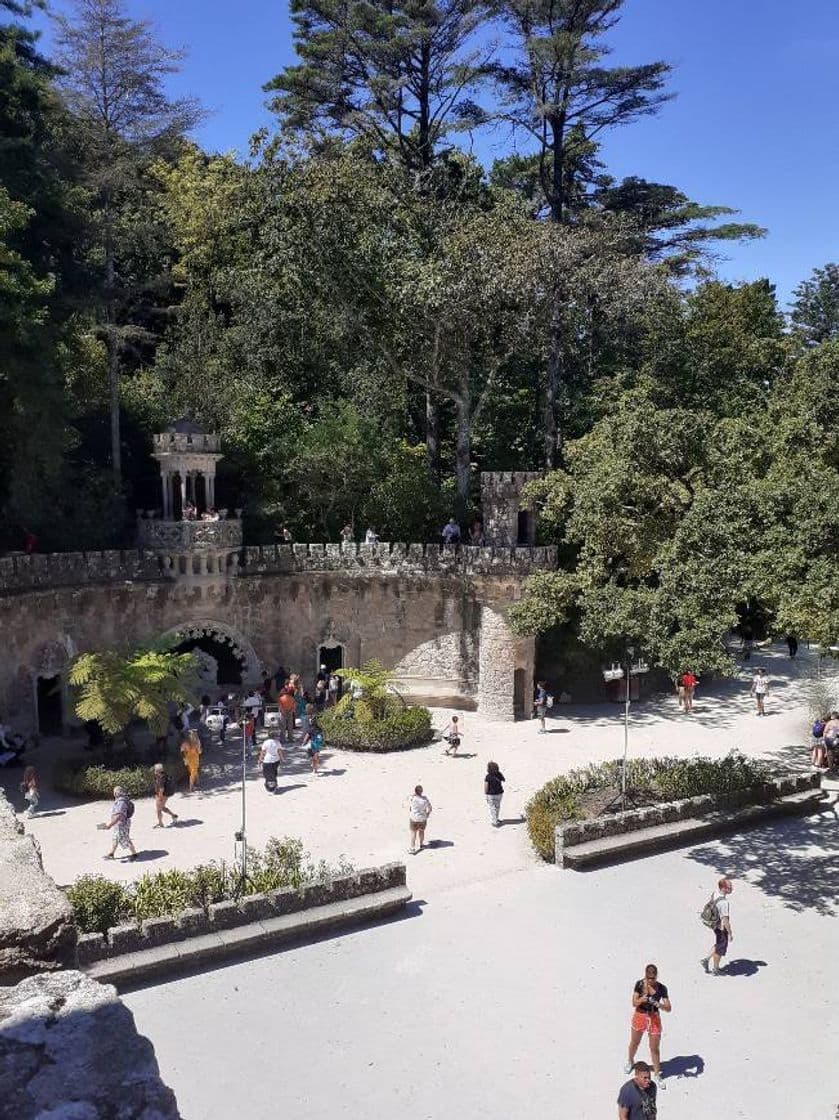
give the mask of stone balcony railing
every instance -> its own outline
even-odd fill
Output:
[[[141,548],[149,551],[178,553],[196,550],[210,550],[239,549],[242,545],[242,522],[239,518],[215,521],[171,521],[152,519],[137,521],[138,541]]]
[[[220,436],[216,434],[166,432],[154,435],[154,450],[156,454],[178,452],[182,453],[187,452],[211,453],[215,454],[220,452]]]
[[[261,574],[330,571],[344,571],[350,573],[405,575],[432,573],[459,575],[514,575],[525,576],[535,571],[555,569],[557,565],[557,550],[555,546],[519,547],[514,548],[462,546],[456,549],[435,544],[413,544],[382,542],[374,545],[350,543],[286,544],[261,547],[245,547],[238,572],[244,576]]]
[[[275,546],[239,548],[220,532],[212,542],[184,548],[182,536],[177,545],[155,545],[155,551],[120,550],[25,555],[15,554],[0,558],[0,594],[52,588],[163,580],[172,575],[160,554],[192,553],[197,557],[230,547],[236,554],[235,577],[313,572],[343,572],[356,575],[476,575],[525,577],[535,571],[555,569],[558,555],[555,546],[505,548],[464,546],[457,550],[436,545],[383,543],[377,545],[341,544],[283,544]],[[241,521],[171,523],[178,529],[224,529],[241,535]],[[149,521],[142,524],[162,526],[168,523]]]

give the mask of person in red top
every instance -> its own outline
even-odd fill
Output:
[[[692,671],[688,670],[682,676],[680,680],[680,700],[683,698],[684,711],[688,712],[692,711],[695,689],[698,683],[698,679]]]
[[[37,551],[38,547],[38,541],[36,535],[26,528],[24,528],[23,535],[23,545],[25,554],[30,555]]]
[[[282,729],[290,742],[293,740],[295,723],[295,700],[292,688],[287,686],[280,691],[277,701],[282,713]]]

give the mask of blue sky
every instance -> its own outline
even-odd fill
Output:
[[[615,62],[637,63],[663,58],[676,67],[671,87],[678,96],[655,117],[612,134],[603,145],[606,164],[615,177],[631,174],[676,185],[697,201],[730,205],[770,231],[763,241],[728,248],[718,273],[732,282],[769,276],[784,303],[795,285],[815,267],[838,257],[835,183],[839,180],[839,130],[835,121],[839,94],[839,0],[648,0],[627,0],[622,20],[612,34]],[[188,49],[183,72],[172,80],[173,91],[193,93],[214,113],[195,136],[208,149],[246,152],[249,135],[270,121],[260,86],[293,59],[290,22],[285,0],[163,0],[126,0],[131,15],[153,19],[164,42]],[[493,140],[480,147],[491,160]],[[63,0],[53,0],[54,11],[67,8]]]

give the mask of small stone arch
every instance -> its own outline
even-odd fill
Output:
[[[210,637],[224,644],[230,645],[232,652],[242,663],[242,685],[258,685],[261,681],[262,664],[251,642],[239,632],[223,623],[208,619],[200,619],[181,624],[166,631],[162,636],[163,641],[181,642],[204,637]]]
[[[31,683],[32,711],[32,725],[38,733],[62,733],[69,722],[68,668],[77,651],[75,644],[68,634],[60,634],[52,641],[39,645],[33,652],[29,666],[29,675]]]

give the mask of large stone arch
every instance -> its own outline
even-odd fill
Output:
[[[198,619],[185,622],[166,631],[162,636],[163,641],[183,641],[204,636],[214,638],[219,641],[230,645],[233,653],[243,663],[242,678],[243,685],[257,685],[261,683],[262,664],[252,644],[241,632],[226,624],[212,619]]]

